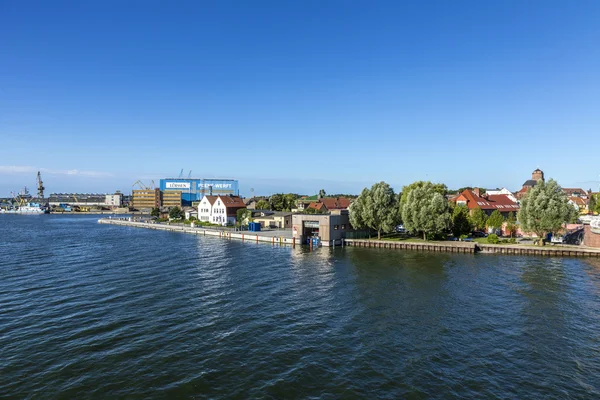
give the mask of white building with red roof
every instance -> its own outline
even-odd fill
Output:
[[[200,202],[198,206],[198,219],[203,222],[208,222],[224,226],[230,224],[228,225],[236,224],[237,214],[237,210],[247,208],[244,202],[239,196],[229,196],[225,195],[211,196],[205,195]]]

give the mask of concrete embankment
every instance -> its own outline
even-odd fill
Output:
[[[600,257],[600,250],[593,249],[576,246],[552,246],[540,247],[521,245],[499,245],[462,242],[411,242],[405,241],[371,240],[346,239],[344,243],[348,246],[375,248],[379,248],[422,251],[460,253],[473,254],[479,252],[486,254],[520,255],[539,256],[572,257]]]
[[[448,252],[455,253],[474,254],[476,251],[475,243],[461,242],[419,242],[401,241],[379,240],[346,239],[345,244],[349,246],[373,248],[382,248],[391,249],[410,250],[434,252]]]
[[[159,230],[174,232],[180,232],[200,235],[221,237],[227,239],[238,239],[244,241],[251,241],[294,246],[298,244],[295,238],[283,236],[277,236],[277,232],[244,232],[240,232],[229,230],[213,229],[201,227],[194,227],[178,225],[172,225],[149,222],[143,222],[129,221],[128,219],[108,218],[102,218],[97,221],[101,224],[108,224]]]
[[[344,239],[344,245],[349,246],[368,248],[376,248],[433,252],[440,252],[470,254],[480,253],[487,254],[570,257],[600,257],[600,250],[571,246],[552,246],[540,247],[521,245],[498,245],[469,242],[420,242],[358,239]],[[251,241],[293,246],[300,244],[295,238],[287,236],[278,236],[278,232],[240,232],[227,230],[164,224],[149,222],[139,222],[118,218],[101,218],[98,222],[102,224],[108,224],[193,234],[213,236],[228,239],[236,239],[244,241]]]

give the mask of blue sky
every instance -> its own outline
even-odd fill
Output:
[[[181,168],[195,176],[237,178],[243,194],[288,191],[311,193],[323,188],[328,192],[358,192],[365,186],[384,179],[398,189],[415,180],[441,181],[454,188],[466,185],[518,189],[537,166],[564,186],[598,187],[600,163],[593,149],[598,147],[600,115],[600,1],[215,1],[209,2],[107,1],[97,2],[0,1],[0,196],[35,182],[35,172],[41,168],[48,192],[82,191],[89,192],[130,191],[133,181],[178,175]]]

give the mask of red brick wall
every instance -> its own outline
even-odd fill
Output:
[[[585,235],[584,238],[584,244],[589,247],[600,248],[600,234],[595,233],[591,232],[591,230],[590,225],[585,225],[584,228]]]

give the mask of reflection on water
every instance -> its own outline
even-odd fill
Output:
[[[0,235],[10,240],[0,241],[0,369],[0,393],[12,398],[45,397],[47,393],[66,398],[97,397],[152,398],[312,398],[598,398],[600,359],[598,352],[600,301],[600,260],[558,259],[487,255],[453,255],[356,248],[291,248],[259,243],[224,240],[217,238],[103,225],[90,218],[47,216],[35,220],[12,215],[0,221]]]

